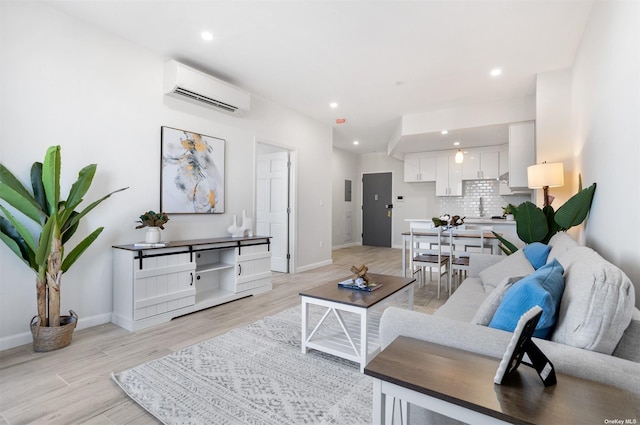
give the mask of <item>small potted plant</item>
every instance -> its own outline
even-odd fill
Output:
[[[502,208],[503,210],[503,216],[504,216],[506,220],[514,220],[515,215],[517,208],[517,207],[512,204],[509,203],[508,205]]]
[[[169,219],[167,214],[163,212],[161,213],[157,213],[152,210],[150,210],[139,216],[139,220],[136,222],[141,224],[136,226],[136,229],[147,227],[147,231],[145,235],[145,242],[150,243],[157,243],[161,241],[160,229],[164,229],[164,225]]]

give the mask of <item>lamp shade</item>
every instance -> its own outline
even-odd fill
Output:
[[[534,189],[548,187],[559,187],[564,185],[563,163],[560,162],[556,163],[543,163],[527,167],[528,187]]]

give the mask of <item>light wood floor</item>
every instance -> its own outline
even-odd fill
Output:
[[[111,323],[76,331],[71,346],[49,353],[35,353],[29,344],[0,352],[0,425],[36,423],[57,424],[158,424],[153,417],[128,398],[110,378],[110,373],[124,370],[210,338],[299,304],[299,291],[329,280],[337,280],[349,275],[351,265],[366,264],[373,273],[401,275],[401,251],[397,249],[355,246],[334,251],[332,265],[297,274],[273,273],[273,290],[265,294],[247,298],[175,319],[168,323],[135,332],[129,332]],[[435,296],[435,283],[416,289],[415,305],[434,312],[446,299],[446,294],[438,301]]]

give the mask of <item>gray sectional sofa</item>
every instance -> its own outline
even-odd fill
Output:
[[[564,268],[564,290],[559,307],[556,325],[548,340],[534,339],[535,343],[553,363],[557,372],[605,383],[640,394],[640,312],[635,305],[634,285],[620,269],[605,260],[590,248],[581,246],[564,231],[551,238],[547,263],[556,258]],[[432,315],[394,307],[386,308],[380,323],[380,336],[383,349],[398,336],[403,335],[478,353],[500,359],[505,351],[512,333],[485,326],[511,284],[533,271],[521,250],[509,257],[478,254],[471,256],[469,275],[456,290],[447,302]],[[416,423],[447,423],[452,422],[429,411],[413,417],[422,417]]]

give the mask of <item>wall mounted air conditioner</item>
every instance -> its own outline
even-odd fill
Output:
[[[250,103],[250,94],[216,78],[182,64],[172,59],[165,64],[164,75],[164,94],[204,106],[236,116],[240,116],[249,111]]]

